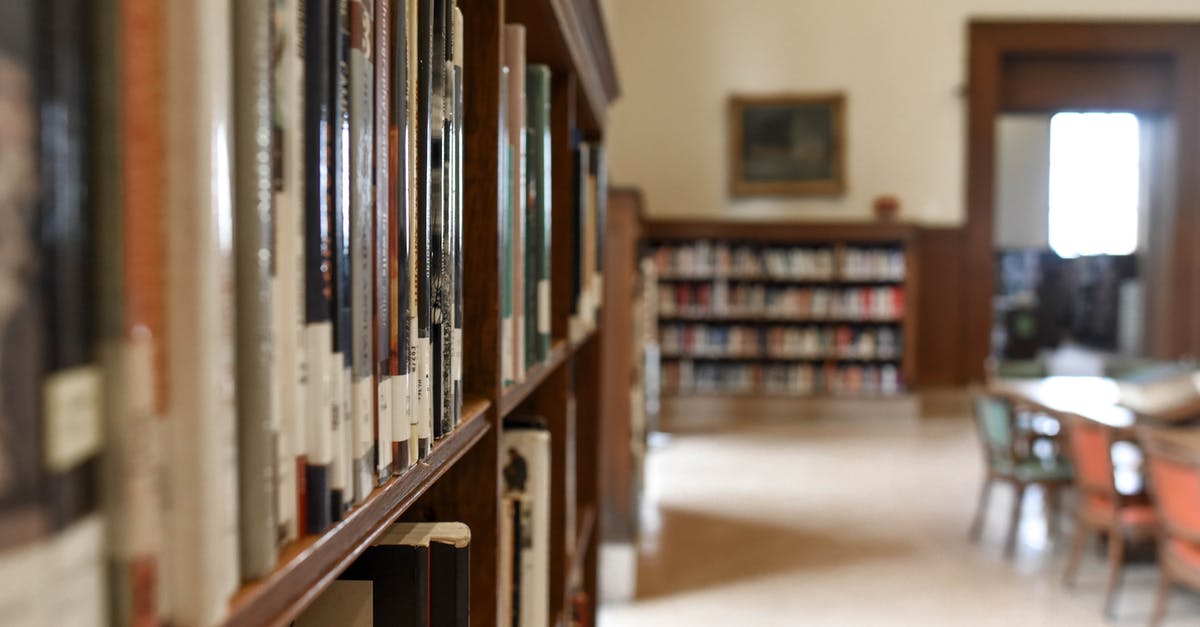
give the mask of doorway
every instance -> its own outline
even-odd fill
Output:
[[[1046,23],[986,21],[970,24],[966,253],[967,283],[962,330],[964,369],[973,381],[983,379],[985,363],[996,347],[997,329],[1005,330],[1007,310],[998,309],[996,295],[1006,290],[996,245],[1003,232],[998,229],[1002,128],[1020,118],[1044,120],[1048,131],[1050,118],[1059,112],[1133,114],[1139,122],[1139,145],[1153,150],[1141,160],[1154,170],[1143,171],[1141,222],[1145,227],[1131,268],[1117,268],[1116,286],[1104,288],[1118,293],[1123,279],[1134,278],[1140,283],[1131,298],[1138,304],[1137,352],[1158,358],[1180,357],[1200,350],[1200,289],[1196,276],[1200,261],[1200,188],[1195,177],[1182,175],[1200,165],[1200,23]],[[1089,326],[1072,319],[1076,332],[1115,336],[1113,316],[1099,316],[1109,321]],[[1079,273],[1095,272],[1096,258],[1077,263]],[[1103,298],[1113,307],[1120,307],[1120,297],[1109,294]],[[1119,338],[1101,337],[1102,343]]]

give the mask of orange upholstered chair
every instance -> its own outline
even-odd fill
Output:
[[[1159,561],[1160,579],[1155,609],[1150,622],[1152,627],[1160,623],[1166,611],[1169,593],[1175,585],[1182,584],[1200,591],[1200,453],[1173,445],[1168,436],[1154,429],[1139,430],[1139,438],[1145,447],[1154,499],[1160,521]]]
[[[1067,424],[1068,450],[1075,469],[1075,484],[1077,491],[1076,528],[1064,580],[1068,584],[1072,584],[1089,537],[1094,534],[1108,536],[1108,565],[1109,569],[1104,610],[1109,616],[1113,613],[1116,591],[1120,584],[1124,558],[1126,540],[1148,540],[1157,535],[1157,519],[1153,507],[1140,492],[1136,494],[1121,494],[1116,485],[1112,453],[1114,440],[1112,430],[1104,425],[1078,417],[1068,417]]]

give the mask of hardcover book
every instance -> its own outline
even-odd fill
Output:
[[[526,295],[527,308],[536,318],[527,323],[527,364],[544,362],[549,357],[551,324],[550,318],[551,178],[550,93],[551,71],[546,65],[532,64],[526,66],[527,120],[527,205],[528,247],[526,275],[527,284],[533,288]]]
[[[527,113],[525,75],[526,65],[525,42],[526,31],[523,25],[509,24],[504,27],[503,63],[509,68],[507,87],[508,96],[506,126],[509,141],[510,159],[510,176],[509,183],[512,251],[511,266],[513,320],[512,327],[512,342],[514,349],[511,355],[513,377],[516,382],[524,381],[527,364],[527,322],[526,251],[528,246],[526,232],[527,208],[526,119]]]
[[[534,423],[522,424],[506,424],[502,435],[503,499],[512,503],[513,517],[514,594],[513,601],[514,625],[521,627],[545,626],[549,620],[549,561],[550,463],[550,433],[544,427]]]

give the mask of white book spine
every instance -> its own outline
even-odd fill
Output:
[[[181,625],[211,625],[221,621],[239,581],[238,564],[236,449],[233,326],[231,115],[232,19],[229,2],[171,3],[166,4],[167,78],[166,84],[167,174],[167,310],[169,455],[167,459],[170,486],[169,551],[174,553],[168,578],[173,615],[169,622]]]
[[[308,324],[306,331],[306,357],[307,373],[305,410],[306,420],[307,461],[309,465],[329,468],[333,460],[332,414],[334,409],[332,366],[333,354],[330,349],[332,342],[332,322],[325,322]]]
[[[48,625],[79,627],[101,627],[107,624],[108,613],[106,580],[104,563],[105,527],[103,517],[97,513],[77,521],[56,533],[49,541],[49,552],[44,556],[50,565],[45,589],[52,591],[48,606]]]
[[[354,503],[361,503],[375,486],[376,469],[374,465],[375,458],[373,454],[375,445],[374,408],[378,395],[373,375],[352,381],[353,407],[353,425],[352,434],[354,445]]]
[[[421,389],[423,382],[419,367],[420,359],[420,346],[417,334],[417,322],[415,316],[410,318],[410,337],[411,341],[410,354],[410,369],[408,377],[408,391],[405,404],[409,423],[409,461],[414,464],[420,457],[419,453],[420,419],[422,410]]]
[[[418,338],[419,351],[418,364],[420,380],[418,393],[419,401],[419,412],[417,426],[418,454],[421,459],[427,457],[431,449],[433,438],[433,403],[439,400],[433,397],[432,372],[432,348],[430,338]]]
[[[392,441],[396,443],[395,452],[401,457],[393,460],[395,473],[401,472],[407,468],[411,459],[409,447],[411,428],[409,401],[410,375],[396,375],[390,379],[392,434]]]
[[[506,497],[514,499],[520,536],[516,557],[519,575],[519,616],[516,624],[522,627],[542,627],[549,624],[549,580],[550,436],[547,431],[536,429],[513,429],[504,432],[504,449],[509,452],[503,463],[507,464],[505,476],[509,475],[509,467],[515,467],[514,476],[524,472],[524,486],[506,486]]]
[[[50,608],[53,604],[47,595],[53,589],[51,575],[50,545],[48,539],[42,538],[0,550],[0,624],[27,627],[52,627]]]
[[[329,407],[330,433],[330,440],[332,456],[329,479],[330,492],[334,497],[333,507],[335,511],[340,511],[342,504],[351,493],[346,490],[348,481],[352,476],[348,471],[348,466],[345,428],[349,426],[346,419],[347,401],[347,373],[343,367],[344,355],[340,352],[333,352],[332,356],[333,364],[331,368],[331,402]]]
[[[378,482],[385,481],[394,469],[394,463],[392,446],[394,413],[392,405],[392,396],[393,392],[392,377],[380,379],[376,387],[377,401],[377,417],[375,418],[378,429],[375,445],[377,462],[376,475]]]

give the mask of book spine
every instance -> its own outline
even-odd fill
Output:
[[[304,0],[305,94],[304,98],[306,147],[305,160],[305,247],[306,395],[305,410],[306,420],[305,517],[307,533],[321,533],[331,524],[330,475],[333,458],[333,440],[331,410],[333,406],[332,348],[333,274],[333,246],[329,191],[332,187],[330,164],[334,130],[330,98],[332,54],[330,24],[333,0]]]
[[[332,518],[339,521],[349,507],[353,495],[352,448],[352,414],[353,394],[351,388],[352,341],[350,265],[350,203],[351,195],[349,85],[349,0],[334,0],[330,39],[332,48],[330,98],[334,131],[330,165],[332,175],[331,224],[333,235],[333,345],[334,361],[333,384],[334,388],[333,429],[334,459],[330,479]]]
[[[446,212],[448,203],[446,134],[448,119],[446,107],[446,8],[449,0],[433,0],[431,73],[429,134],[430,140],[429,208],[430,240],[429,248],[430,266],[430,334],[432,381],[431,401],[433,438],[438,440],[448,432],[449,418],[446,413],[446,376],[449,367],[447,361],[448,345],[445,334],[447,315],[446,288],[449,278],[446,246],[448,229]]]
[[[532,326],[533,341],[529,343],[536,362],[542,362],[548,357],[550,349],[550,284],[549,280],[551,219],[550,90],[551,75],[548,67],[540,64],[527,65],[528,152],[529,190],[528,210],[531,254],[527,258],[532,260],[527,276],[534,287],[530,306],[537,317]]]
[[[0,176],[7,184],[0,186],[0,230],[5,236],[0,274],[7,295],[0,305],[0,392],[5,400],[0,415],[0,430],[7,435],[0,441],[0,465],[5,468],[7,481],[0,482],[0,624],[49,626],[42,599],[48,580],[46,540],[49,519],[42,489],[44,475],[39,378],[45,356],[44,314],[39,284],[40,253],[38,239],[38,119],[35,20],[38,2],[26,1],[7,4],[4,21],[0,21],[0,106],[6,113],[0,124]]]
[[[585,273],[584,264],[586,257],[586,201],[584,197],[586,186],[586,146],[580,139],[580,132],[575,129],[573,142],[574,146],[573,195],[573,212],[574,228],[572,232],[571,252],[572,260],[571,286],[572,292],[572,309],[569,325],[569,336],[572,341],[579,341],[583,334],[583,321],[585,316],[586,302],[583,277]]]
[[[234,70],[235,119],[234,136],[234,246],[235,252],[237,419],[239,540],[242,578],[262,578],[274,568],[277,557],[275,506],[275,441],[278,430],[277,405],[273,356],[274,349],[273,300],[275,267],[271,173],[270,62],[270,0],[247,0],[236,3],[234,26],[235,59]]]
[[[375,200],[375,295],[376,308],[375,343],[376,353],[374,359],[379,408],[377,414],[377,478],[380,483],[387,481],[402,461],[396,457],[396,431],[399,408],[393,403],[395,390],[392,371],[393,353],[392,337],[396,304],[391,288],[392,277],[395,272],[393,255],[391,249],[395,205],[391,174],[392,30],[392,0],[371,0],[375,7],[375,28],[372,54],[374,58],[374,121],[375,159],[373,176]]]
[[[169,470],[172,500],[168,527],[170,531],[172,624],[215,624],[223,618],[238,581],[237,500],[229,497],[237,491],[234,386],[232,237],[231,144],[231,10],[227,3],[170,3],[166,5],[167,77],[167,221],[167,306],[170,454]]]
[[[498,128],[499,142],[498,168],[499,233],[501,260],[501,384],[504,388],[515,383],[515,339],[513,301],[513,227],[511,185],[512,152],[510,136],[508,132],[509,82],[510,68],[505,64],[501,69],[499,84],[500,99],[499,110],[500,123]]]
[[[590,182],[591,188],[589,196],[592,200],[595,213],[595,219],[596,231],[594,239],[595,260],[594,265],[592,306],[598,310],[603,305],[604,285],[603,266],[605,234],[607,229],[607,192],[608,186],[606,161],[604,147],[599,144],[593,144],[590,163],[591,171]],[[598,311],[594,314],[593,326],[597,325]]]
[[[469,627],[469,617],[470,598],[469,591],[469,565],[470,555],[469,544],[458,546],[454,544],[435,540],[429,544],[429,604],[430,624],[434,627]]]
[[[550,433],[543,428],[511,427],[503,432],[503,448],[509,453],[503,470],[506,497],[513,500],[515,512],[514,534],[517,539],[514,578],[515,594],[514,603],[515,625],[547,625],[549,601],[549,561]]]
[[[411,129],[409,125],[412,91],[409,84],[409,44],[410,20],[408,3],[403,1],[395,5],[391,14],[389,61],[392,72],[387,78],[389,82],[388,143],[387,175],[390,212],[388,248],[389,254],[389,292],[392,303],[389,333],[390,358],[388,366],[393,378],[392,392],[393,436],[392,446],[395,469],[402,472],[414,462],[410,449],[410,435],[412,430],[413,398],[410,394],[410,255],[411,214],[409,209],[412,199]]]
[[[297,512],[297,460],[303,458],[302,420],[304,372],[303,209],[303,170],[302,85],[301,70],[303,59],[298,28],[301,16],[299,0],[272,0],[271,45],[272,188],[274,193],[274,220],[276,287],[274,291],[276,384],[278,391],[278,413],[280,420],[277,442],[277,515],[278,537],[281,542],[293,540],[299,536]]]
[[[410,425],[409,446],[409,463],[415,463],[420,457],[420,438],[424,379],[421,367],[421,345],[419,335],[418,305],[420,260],[419,235],[419,213],[424,204],[427,191],[423,185],[418,185],[420,168],[423,163],[418,153],[424,137],[418,128],[419,106],[420,66],[418,62],[421,40],[418,15],[419,5],[423,0],[407,0],[406,22],[408,47],[406,52],[408,136],[407,152],[408,176],[408,226],[409,232],[408,263],[409,357],[409,383],[406,410]]]
[[[433,438],[433,422],[434,392],[432,382],[432,266],[431,247],[433,206],[435,201],[433,167],[432,136],[434,131],[433,108],[434,0],[417,0],[417,35],[418,39],[416,55],[417,81],[416,159],[417,167],[416,253],[415,276],[416,288],[417,354],[417,391],[418,405],[416,442],[418,458],[423,459],[429,454]]]
[[[505,62],[509,69],[507,130],[511,149],[509,190],[511,205],[512,272],[513,336],[514,351],[511,358],[514,381],[519,382],[524,381],[527,362],[526,338],[527,334],[526,284],[527,214],[526,122],[527,116],[525,76],[525,28],[521,25],[506,25],[504,30]]]
[[[453,135],[454,147],[455,194],[452,217],[453,284],[452,301],[453,318],[452,341],[452,359],[451,363],[453,387],[452,414],[455,427],[461,422],[464,391],[463,383],[463,221],[465,192],[464,183],[464,130],[465,120],[463,78],[464,33],[463,15],[459,7],[454,7],[453,22],[454,38],[453,55],[454,131]]]
[[[375,226],[373,180],[374,156],[374,0],[351,0],[349,7],[350,43],[350,143],[350,180],[351,342],[353,403],[352,428],[354,443],[354,502],[362,502],[373,488],[380,473],[375,446],[376,432],[375,415],[378,391],[374,381],[375,359],[374,346],[375,342],[374,259]]]

